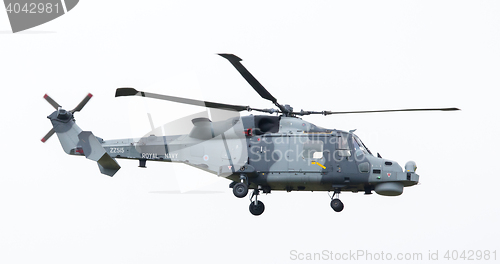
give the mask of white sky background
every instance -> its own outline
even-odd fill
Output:
[[[236,3],[232,1],[81,1],[65,16],[25,32],[11,34],[6,12],[0,12],[0,75],[3,149],[0,155],[3,167],[0,177],[0,263],[221,263],[290,262],[290,251],[306,252],[367,250],[373,253],[422,253],[425,261],[429,252],[439,250],[441,261],[446,250],[496,250],[500,260],[498,189],[500,185],[498,165],[498,95],[500,64],[500,3],[495,1],[257,1]],[[409,160],[416,160],[422,184],[404,190],[400,197],[341,193],[345,208],[340,214],[332,211],[327,193],[274,192],[260,197],[267,207],[263,215],[254,218],[248,211],[248,199],[236,199],[228,187],[229,181],[176,164],[148,162],[148,169],[137,168],[139,162],[118,160],[122,168],[112,179],[100,173],[94,161],[65,155],[55,135],[44,145],[39,140],[51,127],[47,117],[54,109],[41,98],[46,92],[67,109],[71,109],[90,91],[94,96],[76,119],[80,127],[104,139],[139,137],[150,130],[146,113],[151,112],[156,126],[202,109],[189,109],[174,103],[163,102],[159,104],[139,98],[114,98],[115,88],[127,86],[158,93],[263,108],[272,107],[271,103],[260,98],[228,62],[215,53],[235,53],[243,59],[243,63],[280,102],[290,104],[296,109],[337,111],[437,107],[460,107],[460,112],[398,113],[308,117],[304,119],[323,127],[347,130],[357,128],[357,133],[371,150],[403,165]]]

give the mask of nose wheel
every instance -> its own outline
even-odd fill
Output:
[[[330,204],[333,210],[337,212],[341,212],[343,210],[344,206],[342,202],[341,203],[340,199],[335,198],[333,199],[332,199]]]
[[[265,208],[265,207],[263,203],[264,202],[258,201],[255,203],[256,202],[251,202],[249,206],[249,209],[251,214],[256,216],[260,215],[264,212]]]
[[[340,212],[343,210],[344,206],[344,204],[340,201],[339,197],[340,191],[338,190],[334,190],[334,193],[332,197],[331,198],[331,202],[330,204],[332,209],[336,212]]]

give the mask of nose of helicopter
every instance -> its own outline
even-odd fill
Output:
[[[403,193],[404,187],[412,186],[417,184],[419,180],[419,175],[415,173],[416,168],[416,164],[413,160],[406,163],[404,169],[396,162],[380,158],[376,158],[372,160],[372,168],[371,181],[375,186],[375,192],[381,195],[388,196],[397,196]]]
[[[417,174],[416,173],[417,166],[415,162],[413,161],[408,161],[405,165],[405,169],[403,173],[406,173],[406,180],[410,182],[410,185],[414,185],[418,183],[419,181],[419,175]]]

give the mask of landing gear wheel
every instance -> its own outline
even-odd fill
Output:
[[[236,197],[241,198],[245,197],[248,193],[248,186],[244,183],[236,183],[233,187],[233,193]]]
[[[265,208],[263,202],[259,201],[258,200],[256,205],[255,202],[251,202],[249,208],[251,214],[256,216],[260,215],[264,212]]]
[[[338,199],[336,198],[331,200],[331,205],[332,209],[336,212],[340,212],[343,210],[344,206],[343,203]]]

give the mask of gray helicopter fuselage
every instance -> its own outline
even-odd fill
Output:
[[[352,133],[339,130],[321,128],[299,118],[291,117],[280,117],[279,122],[279,127],[274,127],[274,131],[254,136],[248,138],[249,158],[249,163],[257,172],[251,182],[264,186],[269,186],[274,190],[283,190],[330,191],[335,189],[354,192],[375,190],[379,193],[385,195],[398,195],[404,186],[410,186],[418,183],[418,176],[411,168],[405,173],[398,163],[373,156],[357,136]],[[255,116],[257,127],[263,120],[277,117]]]
[[[364,191],[369,194],[373,190],[382,195],[400,195],[405,187],[418,184],[419,177],[415,172],[416,167],[413,162],[409,162],[404,171],[398,163],[374,156],[354,133],[333,129],[325,129],[296,117],[257,115],[230,118],[224,121],[212,122],[205,118],[193,119],[193,126],[190,133],[185,135],[163,136],[149,135],[143,138],[106,140],[98,139],[107,154],[114,159],[139,159],[141,167],[145,167],[146,161],[180,162],[237,182],[244,177],[248,179],[250,188],[260,188],[264,190],[309,191]],[[84,155],[81,146],[82,142],[78,142],[76,147],[70,150],[69,154]]]

